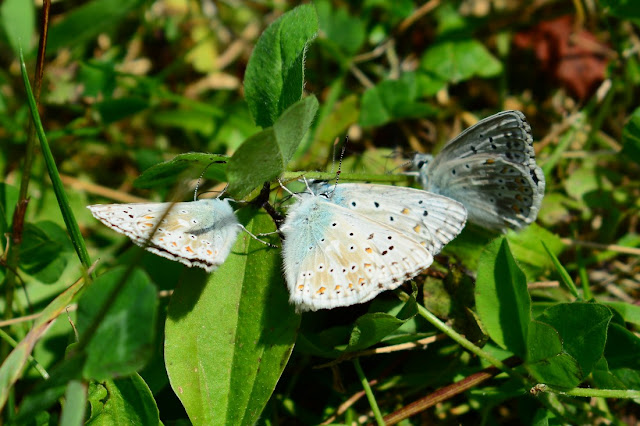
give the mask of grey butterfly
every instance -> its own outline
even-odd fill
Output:
[[[437,156],[417,153],[412,162],[412,168],[419,182],[425,190],[437,193],[454,199],[460,202],[467,208],[469,221],[489,229],[503,232],[510,228],[519,229],[535,221],[544,195],[545,181],[543,172],[536,163],[530,126],[521,112],[512,110],[498,113],[482,120],[464,131],[446,145]]]

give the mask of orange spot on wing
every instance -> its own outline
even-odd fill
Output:
[[[192,248],[188,246],[184,248],[186,249],[185,250],[191,253],[194,253],[192,249],[190,249]]]
[[[325,287],[320,287],[320,289],[315,293],[317,294],[321,294],[319,295],[325,294],[323,293],[327,290],[326,289]]]
[[[514,204],[512,207],[512,208],[516,213],[520,213],[521,209],[516,205]]]
[[[335,291],[339,291],[341,290],[341,286],[340,285],[336,285],[334,289]]]
[[[154,225],[151,223],[144,223],[145,226],[149,227],[153,227]]]
[[[364,266],[364,268],[369,268],[373,265],[369,263],[365,263]]]
[[[419,233],[421,229],[421,226],[420,225],[416,225],[413,229],[416,233]]]
[[[299,285],[298,288],[299,291],[302,291],[304,289],[304,285]]]
[[[411,211],[407,208],[405,208],[400,212],[403,214],[407,214]]]
[[[487,159],[485,162],[485,164],[494,164],[495,162],[495,160],[491,159]]]
[[[366,250],[365,251],[368,253],[372,253],[372,249],[368,247],[364,249]]]
[[[362,286],[366,284],[365,280],[363,279],[365,278],[360,277],[358,280],[358,284]]]
[[[210,250],[208,250],[205,252],[209,255],[212,255],[214,253]]]
[[[149,220],[154,218],[154,216],[147,215],[148,216],[144,216],[146,217],[144,218]]]

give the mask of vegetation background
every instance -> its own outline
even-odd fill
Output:
[[[631,0],[520,1],[516,0],[340,1],[319,0],[311,3],[163,0],[108,0],[41,2],[4,0],[0,6],[0,169],[0,213],[2,301],[0,388],[3,421],[8,424],[234,424],[401,423],[638,424],[640,394],[639,285],[640,95],[640,4]],[[275,177],[330,177],[336,141],[348,135],[342,178],[414,186],[401,170],[414,151],[435,153],[452,137],[481,118],[506,109],[523,110],[532,126],[538,162],[545,172],[547,190],[537,223],[520,232],[497,236],[469,225],[422,277],[367,304],[300,315],[288,304],[279,252],[241,235],[226,263],[211,276],[145,252],[94,220],[85,205],[96,203],[190,200],[199,176],[210,162],[201,191],[224,189],[237,200],[268,200],[275,212],[285,211]],[[248,204],[237,214],[254,234],[275,229],[274,222],[264,211]],[[47,27],[46,51],[38,50]],[[271,182],[271,194],[261,190],[263,182]],[[36,94],[24,83],[28,74]]]

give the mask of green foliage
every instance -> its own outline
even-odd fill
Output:
[[[245,92],[252,115],[256,124],[266,128],[273,125],[282,112],[301,99],[304,82],[304,63],[307,46],[316,36],[318,26],[316,13],[312,4],[307,4],[294,9],[276,21],[262,34],[255,47],[247,66],[244,82]]]
[[[639,63],[635,51],[640,11],[635,1],[601,0],[585,22],[570,16],[556,20],[556,3],[493,2],[485,11],[482,2],[430,2],[369,0],[357,3],[322,0],[296,7],[281,3],[196,2],[99,0],[54,3],[42,81],[34,71],[36,34],[43,34],[38,3],[6,0],[0,5],[0,47],[4,48],[0,78],[0,169],[0,235],[3,320],[0,347],[0,421],[9,424],[270,424],[371,423],[376,406],[390,423],[503,424],[518,417],[528,424],[615,423],[632,411],[640,389],[640,307],[636,306],[640,157]],[[278,179],[303,192],[300,176],[334,179],[339,158],[341,179],[417,186],[411,176],[402,175],[414,150],[433,154],[475,120],[504,109],[522,109],[532,126],[536,159],[546,176],[546,193],[536,223],[500,236],[471,224],[435,258],[430,269],[394,292],[385,292],[366,304],[299,314],[291,307],[282,271],[281,240],[272,234],[290,202]],[[84,206],[96,203],[190,200],[197,182],[199,192],[233,197],[239,220],[249,231],[277,247],[269,247],[241,231],[226,262],[210,274],[147,252],[97,222]],[[367,401],[357,400],[368,379]],[[339,143],[349,136],[343,156]],[[30,87],[43,89],[37,100]],[[16,59],[22,46],[25,65]],[[543,52],[565,52],[549,58]]]

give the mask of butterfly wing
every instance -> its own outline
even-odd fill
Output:
[[[393,228],[419,242],[433,255],[439,253],[443,247],[456,237],[465,226],[467,213],[465,207],[456,201],[444,196],[412,188],[370,184],[340,184],[336,186],[326,184],[312,185],[312,189],[328,194],[330,201]]]
[[[447,165],[450,171],[432,174],[426,189],[451,197],[459,201],[467,207],[470,221],[489,229],[500,230],[521,228],[533,222],[537,216],[544,193],[544,175],[538,167],[533,173],[526,166],[505,161],[504,159],[487,154],[478,154],[472,157],[450,160]]]
[[[419,242],[391,227],[329,202],[325,198],[302,193],[302,199],[290,208],[287,218],[281,229],[285,237],[283,248],[285,274],[290,294],[290,301],[296,305],[299,311],[326,309],[366,302],[385,290],[394,289],[432,264],[433,257]]]
[[[184,264],[190,267],[197,266],[210,272],[222,264],[228,255],[240,229],[239,224],[228,201],[213,199],[176,203],[149,203],[93,205],[88,207],[94,216],[107,226],[127,236],[136,244],[156,254]],[[160,220],[155,233],[152,232]]]

